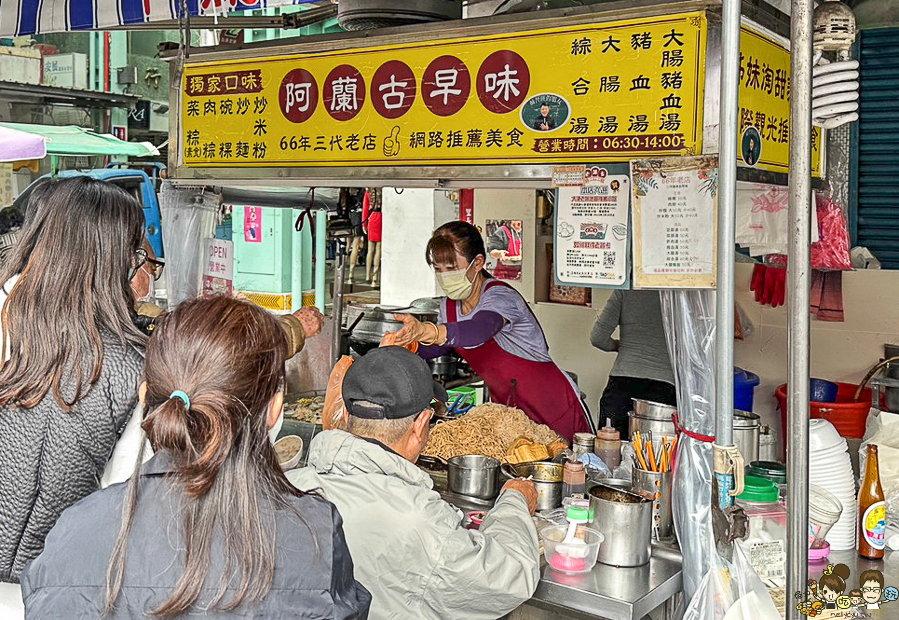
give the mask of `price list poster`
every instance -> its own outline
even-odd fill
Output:
[[[633,256],[635,288],[714,288],[716,284],[716,266],[718,163],[716,155],[652,160],[636,160],[631,163],[634,235]]]

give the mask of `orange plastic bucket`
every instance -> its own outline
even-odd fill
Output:
[[[849,438],[862,438],[866,428],[867,416],[872,404],[872,394],[871,389],[865,388],[857,401],[853,399],[858,386],[854,384],[837,383],[838,387],[836,402],[828,403],[810,402],[810,417],[825,419],[832,423],[841,436]],[[786,430],[787,410],[787,384],[782,384],[776,389],[775,394],[781,414],[783,438],[787,436]]]

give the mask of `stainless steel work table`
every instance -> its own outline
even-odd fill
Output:
[[[543,574],[533,598],[522,607],[547,612],[551,615],[537,613],[524,609],[514,612],[510,618],[546,618],[555,616],[573,618],[600,618],[608,620],[640,620],[652,612],[660,611],[655,617],[670,618],[677,598],[682,590],[682,564],[674,554],[654,548],[652,557],[647,565],[633,568],[618,568],[598,563],[591,572],[585,575],[573,576],[560,574],[548,567],[544,567]]]
[[[858,581],[863,572],[870,569],[880,570],[884,576],[885,587],[894,587],[899,588],[899,551],[886,551],[884,559],[878,560],[871,560],[860,557],[854,549],[846,551],[832,551],[824,562],[809,562],[808,573],[809,579],[820,581],[822,575],[828,564],[837,564],[841,563],[847,565],[851,572],[849,577],[846,581],[846,593],[860,587]],[[894,618],[899,616],[899,601],[886,603],[886,609],[891,610],[891,615],[886,617]]]
[[[583,575],[565,575],[552,570],[543,560],[542,577],[532,598],[518,609],[507,616],[508,620],[550,620],[563,618],[617,620],[641,620],[653,611],[653,619],[671,619],[678,596],[683,590],[682,559],[676,547],[662,543],[653,546],[650,562],[644,566],[632,568],[618,568],[598,563],[590,573]],[[448,493],[442,488],[438,488],[444,498],[464,512],[489,509],[490,503],[476,503]]]

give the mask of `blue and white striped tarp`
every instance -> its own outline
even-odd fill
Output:
[[[183,0],[0,0],[0,37],[21,36],[54,32],[97,29],[129,24],[176,20],[183,14]],[[302,4],[307,4],[315,0],[186,0],[186,6],[191,15],[224,16],[233,11]]]

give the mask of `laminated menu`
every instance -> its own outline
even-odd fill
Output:
[[[717,156],[698,156],[698,157],[637,160],[631,161],[634,235],[633,254],[635,288],[714,288],[716,284],[716,267],[718,163]]]

